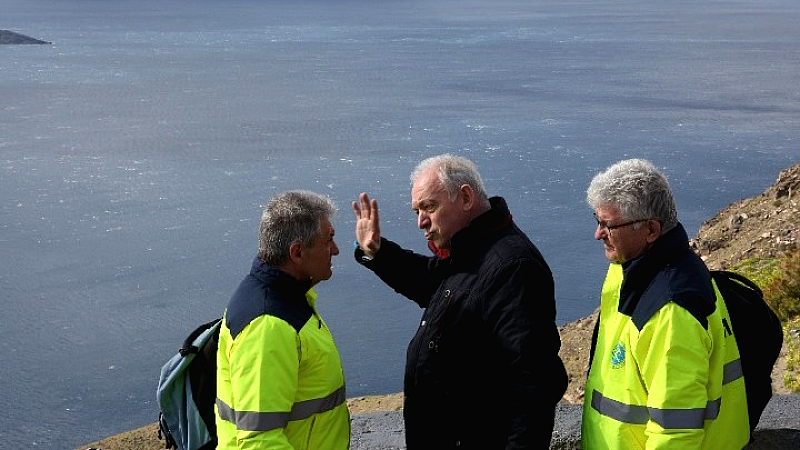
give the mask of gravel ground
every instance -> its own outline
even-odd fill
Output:
[[[352,399],[354,409],[357,413],[353,415],[352,424],[351,450],[405,450],[404,429],[401,410],[397,410],[401,398],[398,394],[384,398],[372,397]],[[747,450],[788,450],[800,449],[800,395],[777,395],[771,400],[761,419],[755,434],[755,443]],[[581,405],[561,403],[557,407],[551,450],[580,450]],[[164,448],[163,441],[157,440],[157,425],[153,424],[145,427],[105,439],[88,446],[83,446],[78,449],[83,450],[88,448],[107,450],[160,450]],[[389,412],[359,412],[357,411],[380,411],[380,407],[393,409]]]
[[[764,413],[756,430],[754,444],[747,450],[777,450],[800,449],[800,395],[783,395],[773,397]],[[352,423],[351,450],[405,450],[404,437],[404,430],[401,410],[392,412],[372,413],[354,417]],[[581,448],[580,441],[581,405],[560,404],[556,412],[556,423],[550,449],[555,450],[577,450]]]

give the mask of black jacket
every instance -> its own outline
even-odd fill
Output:
[[[566,390],[567,376],[558,354],[560,340],[555,323],[554,285],[550,269],[535,246],[513,222],[505,201],[497,196],[491,199],[492,209],[479,217],[452,238],[450,257],[428,257],[405,250],[389,240],[382,240],[381,249],[371,261],[356,249],[356,259],[374,272],[393,289],[425,308],[419,328],[409,346],[404,384],[406,440],[409,450],[458,448],[463,449],[548,449],[551,437],[555,406]]]

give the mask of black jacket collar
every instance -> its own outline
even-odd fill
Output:
[[[491,197],[490,200],[491,209],[477,217],[465,228],[456,233],[451,240],[451,248],[450,255],[458,257],[462,257],[479,250],[479,243],[484,241],[487,236],[508,226],[512,223],[512,216],[505,201],[502,197]]]
[[[312,280],[298,280],[284,272],[268,264],[256,257],[252,264],[251,271],[251,275],[264,283],[276,291],[284,293],[291,296],[300,295],[304,297],[305,293],[312,287]]]
[[[621,288],[619,311],[626,314],[631,315],[643,293],[648,287],[654,277],[666,267],[674,264],[681,259],[692,253],[688,245],[688,234],[679,222],[673,229],[657,239],[651,248],[638,257],[623,263],[623,280]]]

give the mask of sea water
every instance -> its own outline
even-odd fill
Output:
[[[334,222],[341,254],[334,259],[334,278],[319,285],[319,307],[340,346],[350,396],[400,391],[405,348],[422,312],[352,260],[353,220],[350,204],[364,190],[380,201],[383,234],[411,249],[427,251],[410,206],[408,174],[420,159],[449,151],[476,161],[491,195],[505,196],[516,221],[548,259],[556,281],[559,325],[593,312],[606,265],[600,244],[593,240],[594,221],[584,200],[586,187],[593,174],[621,158],[649,158],[669,176],[677,197],[681,219],[692,236],[705,220],[733,201],[763,192],[782,169],[799,160],[800,114],[800,5],[793,0],[743,1],[533,1],[511,0],[181,1],[3,0],[0,27],[48,41],[53,45],[0,47],[0,328],[0,448],[70,448],[157,420],[155,390],[160,368],[195,325],[219,316],[254,257],[261,208],[272,195],[286,189],[310,189],[332,197],[341,209]]]

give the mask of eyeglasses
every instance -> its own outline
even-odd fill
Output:
[[[635,220],[614,225],[610,225],[605,222],[601,221],[594,213],[593,215],[598,226],[603,230],[610,236],[612,230],[623,227],[639,223],[648,221],[650,219],[643,219]]]

